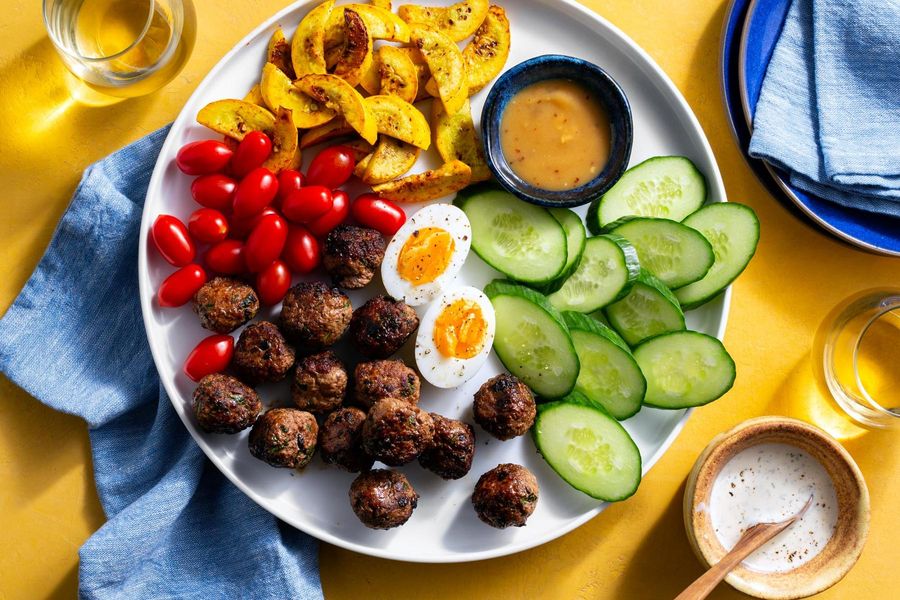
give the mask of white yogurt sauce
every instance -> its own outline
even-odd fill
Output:
[[[708,508],[712,525],[720,542],[726,550],[732,549],[748,528],[757,523],[782,521],[798,512],[812,494],[813,503],[803,517],[742,561],[745,567],[764,572],[784,572],[792,570],[809,561],[822,551],[834,532],[837,519],[838,507],[833,482],[823,466],[805,451],[790,445],[778,443],[763,443],[743,450],[730,459],[722,469],[713,484]]]

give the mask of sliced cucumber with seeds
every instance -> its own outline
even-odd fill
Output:
[[[657,408],[676,409],[704,405],[722,396],[733,386],[736,374],[734,362],[720,341],[713,337],[693,331],[684,331],[660,335],[648,340],[634,349],[634,356],[646,377],[648,386],[644,403]]]
[[[562,313],[570,332],[580,364],[580,370],[574,389],[581,393],[593,404],[602,408],[616,419],[623,420],[632,416],[640,410],[646,389],[646,381],[638,365],[624,341],[613,330],[584,314],[567,311]]]
[[[645,339],[668,332],[685,330],[684,315],[675,296],[664,284],[647,271],[642,269],[637,281],[625,298],[606,307],[605,311],[612,328],[618,332],[630,346],[634,347]]]
[[[685,310],[696,308],[718,296],[746,267],[755,253],[759,239],[759,221],[755,213],[749,206],[729,202],[711,204],[699,210],[685,219],[684,224],[696,229],[711,243],[715,256],[715,262],[706,275],[700,280],[677,290],[676,295]]]
[[[472,248],[485,262],[511,279],[531,284],[544,284],[554,280],[563,270],[567,262],[567,238],[563,227],[545,208],[526,203],[507,192],[488,185],[482,185],[458,194],[454,201],[466,214],[472,226]]]
[[[626,295],[640,272],[640,268],[636,251],[623,237],[611,235],[603,235],[587,239],[580,263],[575,270],[557,291],[547,297],[558,310],[569,310],[586,313],[592,312]]]
[[[520,379],[538,395],[550,399],[565,396],[573,389],[579,372],[579,360],[563,318],[544,296],[529,288],[506,281],[493,281],[484,288],[484,292],[490,299],[496,313],[496,327],[493,348],[506,368]]]
[[[700,280],[704,277],[713,265],[715,258],[712,246],[700,232],[682,223],[666,219],[642,217],[627,217],[611,224],[608,230],[627,239],[636,249],[641,266],[649,271],[672,290]]]
[[[562,401],[540,405],[533,430],[533,436],[538,450],[546,461],[560,477],[576,489],[594,498],[611,502],[624,500],[635,493],[641,481],[642,463],[640,452],[636,444],[621,424],[600,409],[592,406],[579,394],[575,392]]]
[[[566,208],[550,208],[549,211],[564,229],[567,240],[567,262],[561,273],[553,281],[538,288],[544,295],[557,291],[577,267],[581,259],[586,243],[586,231],[581,217],[571,210]]]
[[[593,233],[598,233],[607,225],[626,216],[660,217],[680,221],[700,208],[706,200],[707,192],[706,179],[688,158],[680,156],[665,156],[651,158],[631,168],[602,196],[591,203],[587,216],[587,227]]]

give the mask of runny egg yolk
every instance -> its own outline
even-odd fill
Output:
[[[480,306],[475,302],[465,299],[458,299],[444,308],[435,321],[433,332],[433,339],[438,350],[442,355],[452,358],[468,359],[477,355],[483,348],[487,325]]]
[[[426,227],[413,232],[404,244],[399,254],[397,265],[398,272],[401,278],[415,285],[421,285],[431,282],[444,273],[450,262],[455,246],[455,241],[448,231],[435,227]]]

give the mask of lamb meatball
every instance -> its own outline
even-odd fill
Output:
[[[211,374],[202,378],[193,393],[192,404],[199,428],[208,433],[236,433],[251,426],[254,422],[262,407],[260,399],[257,392],[230,375],[220,374]]]
[[[398,351],[419,326],[419,319],[413,308],[401,300],[382,295],[374,297],[354,312],[350,324],[350,335],[356,347],[363,355],[375,358],[386,358]]]
[[[475,487],[472,502],[479,518],[492,527],[501,528],[512,526],[520,527],[525,525],[527,519],[533,512],[537,504],[539,491],[537,480],[529,470],[521,465],[506,463],[499,465],[481,476]]]
[[[298,362],[291,388],[292,399],[298,408],[320,414],[329,412],[340,407],[346,392],[348,381],[348,376],[344,365],[332,351],[326,351],[303,358]]]
[[[357,408],[349,407],[336,410],[327,417],[320,428],[319,445],[320,453],[324,462],[328,464],[334,464],[350,472],[368,471],[372,466],[374,461],[362,448],[362,427],[367,414]]]
[[[234,369],[242,379],[251,383],[272,382],[282,380],[293,365],[295,360],[294,350],[289,346],[275,324],[266,321],[262,321],[250,325],[243,330],[235,347],[232,362]]]
[[[348,328],[353,312],[349,298],[337,288],[330,287],[320,282],[303,282],[292,287],[284,297],[279,324],[280,328],[288,339],[299,345],[317,349],[332,345],[340,339]]]
[[[474,396],[474,419],[486,431],[500,440],[507,440],[525,434],[534,422],[536,414],[536,403],[531,390],[515,376],[504,373],[491,378],[481,386]]]
[[[409,519],[417,505],[418,495],[403,474],[390,470],[376,469],[359,475],[351,485],[349,494],[352,510],[364,525],[373,529],[388,529],[402,525]]]
[[[203,285],[193,297],[192,307],[194,312],[198,315],[202,327],[221,334],[229,333],[255,317],[259,309],[259,300],[253,288],[246,284],[237,280],[223,277],[216,277]]]
[[[413,461],[431,444],[434,431],[434,426],[431,416],[414,405],[401,400],[390,398],[378,401],[371,409],[368,414],[362,430],[363,447],[370,456],[390,466],[399,466]]]
[[[249,435],[249,450],[252,455],[274,467],[295,468],[303,468],[311,461],[316,448],[318,429],[315,417],[308,412],[287,408],[275,408],[268,411],[258,418]]]
[[[345,289],[359,289],[370,283],[381,264],[385,253],[385,243],[381,234],[373,229],[346,225],[335,228],[328,234],[325,241],[322,261],[325,269],[331,276],[334,284]]]
[[[419,463],[424,468],[447,480],[459,479],[467,474],[471,467],[475,449],[475,438],[473,428],[469,425],[460,421],[447,418],[435,413],[430,413],[434,426],[433,444],[419,456]]]
[[[394,398],[414,404],[418,404],[420,393],[420,381],[415,371],[400,360],[380,360],[360,363],[356,366],[354,376],[354,389],[356,402],[361,406],[368,409],[378,401],[387,398]]]

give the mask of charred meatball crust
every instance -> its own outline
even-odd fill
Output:
[[[298,408],[320,414],[329,412],[340,407],[345,396],[348,383],[348,376],[345,366],[332,351],[325,351],[305,357],[298,361],[291,388],[292,399]]]
[[[209,433],[236,433],[253,425],[262,407],[260,399],[256,391],[230,375],[220,374],[211,374],[202,378],[193,393],[192,401],[193,409],[199,428]]]
[[[249,435],[249,450],[253,456],[275,467],[293,468],[297,469],[305,467],[311,460],[316,448],[318,429],[316,419],[311,413],[289,408],[275,408],[268,411],[258,418]]]
[[[380,268],[385,252],[385,243],[381,234],[373,229],[346,225],[337,227],[328,234],[324,243],[323,266],[332,278],[334,285],[347,289],[359,289],[371,282],[375,274]]]
[[[362,446],[362,428],[367,414],[356,407],[348,407],[339,409],[329,414],[320,428],[319,443],[320,454],[325,464],[334,464],[349,472],[360,472],[370,470],[375,460],[365,452]]]
[[[349,298],[340,290],[320,282],[303,282],[292,287],[284,297],[279,327],[288,339],[301,346],[317,349],[332,345],[342,337],[348,328],[353,312]]]
[[[234,350],[232,364],[235,370],[242,379],[251,383],[272,382],[283,380],[295,361],[295,354],[293,349],[286,343],[285,339],[275,324],[267,321],[262,321],[248,326],[242,331]]]
[[[474,396],[474,416],[476,423],[493,436],[501,440],[508,440],[526,433],[533,424],[536,416],[536,403],[531,390],[515,376],[505,373],[491,378],[481,386]]]
[[[386,358],[398,351],[415,331],[419,324],[419,319],[414,309],[401,300],[396,300],[388,296],[375,296],[354,312],[350,325],[350,334],[353,342],[360,353],[371,358]]]
[[[512,526],[520,527],[525,525],[527,519],[533,512],[538,501],[539,489],[537,481],[533,474],[521,465],[507,463],[499,465],[481,476],[476,484],[472,499],[475,510],[481,520],[492,527],[501,528]]]
[[[420,380],[415,371],[400,360],[379,360],[357,364],[354,373],[354,396],[356,403],[367,409],[371,408],[377,401],[387,398],[394,398],[406,401],[412,404],[417,404],[420,396]]]
[[[370,409],[362,430],[363,447],[369,455],[389,466],[399,466],[413,461],[427,448],[431,445],[435,426],[430,415],[416,406],[401,400],[390,398],[379,401]]]
[[[360,474],[351,485],[349,494],[352,510],[364,525],[373,529],[388,529],[402,525],[409,519],[417,505],[418,495],[404,475],[396,471],[377,469]]]
[[[450,419],[435,413],[430,413],[434,426],[432,445],[419,456],[419,462],[422,467],[436,474],[446,480],[454,480],[464,477],[470,470],[474,456],[475,446],[475,437],[473,429],[469,424],[456,420]]]
[[[202,327],[211,331],[223,334],[229,333],[255,317],[259,309],[259,300],[253,288],[246,284],[237,280],[223,277],[216,277],[203,285],[193,297],[192,306],[194,312],[198,315]]]

